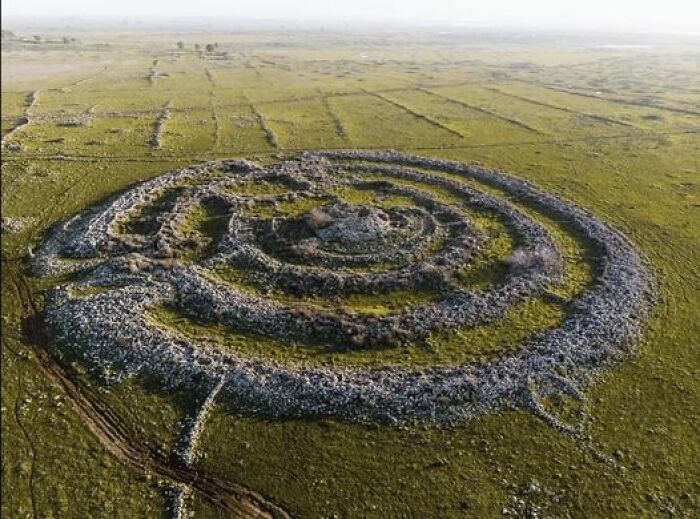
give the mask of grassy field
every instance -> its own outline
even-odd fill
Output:
[[[638,354],[605,376],[586,393],[579,410],[586,418],[585,441],[560,432],[523,410],[493,414],[459,428],[369,426],[326,420],[273,421],[237,412],[235,401],[216,406],[205,430],[196,469],[251,488],[297,517],[494,517],[537,513],[544,517],[697,517],[700,513],[700,354],[700,57],[696,40],[661,39],[648,49],[604,47],[606,36],[559,40],[542,36],[443,33],[405,30],[380,34],[355,31],[243,31],[218,34],[114,32],[79,32],[77,44],[2,42],[2,214],[17,226],[2,235],[2,513],[8,517],[165,517],[167,480],[116,452],[83,418],[65,385],[53,377],[23,332],[22,318],[30,302],[40,308],[42,291],[63,280],[29,278],[25,258],[52,225],[140,181],[181,166],[212,159],[238,157],[270,162],[309,149],[391,149],[500,168],[571,200],[625,233],[649,259],[661,294]],[[368,365],[447,364],[499,354],[535,331],[557,325],[565,311],[553,302],[537,299],[512,311],[502,322],[436,338],[431,351],[409,345],[384,352],[330,352],[303,345],[290,349],[269,340],[191,322],[167,309],[155,309],[151,317],[164,326],[279,362]],[[51,350],[67,376],[98,411],[120,425],[120,436],[166,458],[173,448],[180,425],[202,398],[193,387],[164,393],[153,380],[140,379],[106,389],[76,361]],[[591,277],[591,253],[562,223],[537,215],[563,246],[569,282],[559,290],[566,298],[580,291]],[[397,301],[378,297],[349,299],[342,304],[370,314],[392,311]],[[496,237],[485,260],[505,257],[513,246],[491,219],[484,220]],[[191,223],[191,231],[216,232],[216,215],[201,208]],[[193,506],[197,517],[218,517],[217,509],[195,492]],[[478,263],[463,274],[467,285],[492,282]],[[430,299],[430,293],[394,294],[404,304]],[[215,53],[194,51],[194,44],[219,43]],[[153,144],[160,114],[165,110],[158,147]],[[233,285],[239,282],[235,272],[221,272]]]

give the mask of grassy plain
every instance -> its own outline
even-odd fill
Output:
[[[234,401],[217,406],[205,430],[198,468],[253,488],[297,517],[499,517],[507,510],[521,516],[537,507],[543,517],[697,517],[700,513],[700,363],[697,346],[700,335],[700,58],[696,40],[660,39],[649,48],[604,47],[609,37],[556,38],[409,30],[384,33],[244,30],[219,33],[78,33],[78,45],[2,43],[2,131],[7,140],[2,159],[2,215],[25,222],[21,231],[3,234],[2,453],[3,514],[9,517],[157,517],[165,514],[164,483],[113,457],[72,408],[63,388],[48,378],[33,350],[22,341],[19,279],[27,253],[55,223],[135,183],[180,166],[216,158],[240,157],[268,161],[316,148],[387,148],[501,168],[572,200],[626,233],[648,258],[659,284],[660,299],[639,352],[585,393],[586,441],[564,435],[524,411],[492,415],[455,429],[367,426],[324,420],[271,421],[238,413]],[[566,310],[553,302],[537,299],[497,324],[441,338],[434,350],[406,347],[383,352],[329,353],[302,346],[294,349],[190,322],[162,311],[157,317],[163,323],[254,354],[287,361],[364,364],[441,364],[495,354],[536,330],[557,324]],[[78,363],[64,357],[65,367],[103,410],[117,416],[132,440],[168,453],[182,420],[192,412],[197,391],[180,388],[165,394],[147,379],[105,389]],[[538,215],[564,246],[570,280],[559,295],[571,297],[590,280],[593,257],[562,224]],[[160,149],[149,145],[159,111],[168,104],[171,114],[164,126]],[[393,301],[345,301],[355,309],[382,313]],[[191,229],[216,232],[215,217],[204,210]],[[466,283],[491,282],[478,263],[464,275]],[[197,517],[218,517],[211,505],[195,495]],[[504,257],[512,245],[502,238],[489,249],[492,258]],[[29,287],[37,295],[57,281],[29,279]],[[193,44],[220,43],[215,55],[193,51]],[[185,51],[176,50],[175,41],[184,40]]]

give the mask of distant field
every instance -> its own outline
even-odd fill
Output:
[[[499,517],[505,514],[536,517],[697,517],[700,513],[700,362],[696,345],[700,332],[700,58],[696,40],[668,40],[643,50],[607,49],[587,37],[564,45],[514,34],[501,40],[489,36],[401,32],[377,34],[358,32],[116,33],[80,32],[76,44],[2,42],[2,306],[2,460],[3,514],[9,517],[158,517],[168,515],[169,489],[178,476],[163,470],[175,449],[182,424],[204,397],[183,386],[167,392],[146,376],[107,388],[75,358],[49,343],[48,351],[31,345],[32,315],[42,309],[44,290],[71,280],[67,277],[37,278],[29,275],[26,261],[54,225],[142,181],[178,168],[215,159],[244,158],[267,164],[294,157],[306,150],[390,150],[499,168],[577,204],[625,234],[646,257],[658,285],[659,299],[637,353],[586,390],[582,402],[563,404],[564,411],[585,422],[584,439],[565,434],[523,409],[490,414],[459,427],[363,425],[328,419],[273,420],[237,410],[235,401],[215,406],[205,428],[191,474],[248,488],[295,517]],[[382,351],[323,352],[304,345],[288,349],[271,340],[202,325],[161,308],[149,316],[164,326],[270,360],[328,366],[442,366],[498,355],[532,334],[559,325],[568,308],[555,299],[536,298],[510,312],[503,321],[429,339],[430,348],[413,345]],[[592,279],[596,257],[567,225],[514,198],[510,202],[542,223],[562,247],[568,280],[555,295],[565,299],[583,290]],[[349,310],[380,315],[433,298],[428,290],[343,300]],[[473,216],[491,238],[484,261],[502,261],[516,247],[495,218]],[[190,500],[196,518],[221,516],[203,483]],[[187,220],[188,232],[217,233],[217,213],[200,211]],[[468,285],[490,284],[496,274],[479,264],[463,273]],[[220,273],[229,284],[257,293],[234,271]],[[415,185],[450,205],[455,201],[435,187]],[[328,309],[340,303],[315,297],[300,302]],[[344,197],[363,204],[363,193],[344,191]],[[279,215],[310,209],[281,206]],[[193,49],[217,41],[214,53]],[[381,201],[388,207],[407,203],[399,198]]]

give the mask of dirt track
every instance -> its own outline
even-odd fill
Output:
[[[143,472],[151,473],[162,479],[190,486],[194,492],[217,508],[224,517],[252,517],[283,518],[290,517],[287,513],[255,492],[237,484],[229,482],[191,467],[186,466],[140,443],[132,441],[127,430],[115,414],[98,402],[91,389],[71,379],[60,365],[47,352],[48,336],[41,320],[39,309],[29,284],[15,262],[4,261],[3,276],[9,287],[15,291],[21,304],[23,317],[22,328],[25,340],[35,353],[42,371],[63,389],[83,422],[92,432],[106,449],[119,460]]]

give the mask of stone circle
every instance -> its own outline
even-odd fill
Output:
[[[112,383],[145,371],[157,375],[166,387],[197,380],[226,381],[223,387],[244,410],[273,417],[329,417],[362,422],[459,424],[484,413],[520,406],[546,416],[539,399],[553,393],[578,394],[600,371],[630,354],[642,331],[654,296],[652,279],[640,254],[625,236],[578,206],[504,173],[466,164],[397,153],[353,151],[308,151],[297,158],[268,166],[241,160],[214,161],[174,171],[136,185],[124,193],[55,227],[33,256],[33,271],[39,276],[72,275],[72,281],[52,291],[45,317],[58,343],[72,346],[88,364]],[[558,327],[536,332],[514,350],[484,361],[450,366],[373,368],[315,366],[264,360],[202,341],[193,341],[147,319],[148,308],[167,305],[196,320],[269,337],[284,343],[307,342],[342,350],[368,349],[380,356],[383,349],[423,341],[436,332],[474,327],[500,321],[509,309],[547,291],[565,278],[564,255],[554,236],[537,219],[511,202],[514,198],[566,223],[597,250],[595,280],[567,304],[568,312]],[[488,287],[470,288],[457,280],[457,272],[477,259],[488,238],[469,216],[468,209],[485,212],[500,220],[518,240],[503,278]],[[437,292],[437,300],[409,306],[386,315],[310,309],[265,294],[282,292],[290,297],[346,297],[356,294],[381,294],[421,288]],[[214,208],[221,215],[214,239],[196,243],[183,231],[193,210]],[[237,268],[257,290],[250,292],[225,282],[212,273],[219,268]],[[459,203],[449,203],[417,185],[429,185],[450,194]],[[346,192],[356,193],[356,201],[346,201]]]

